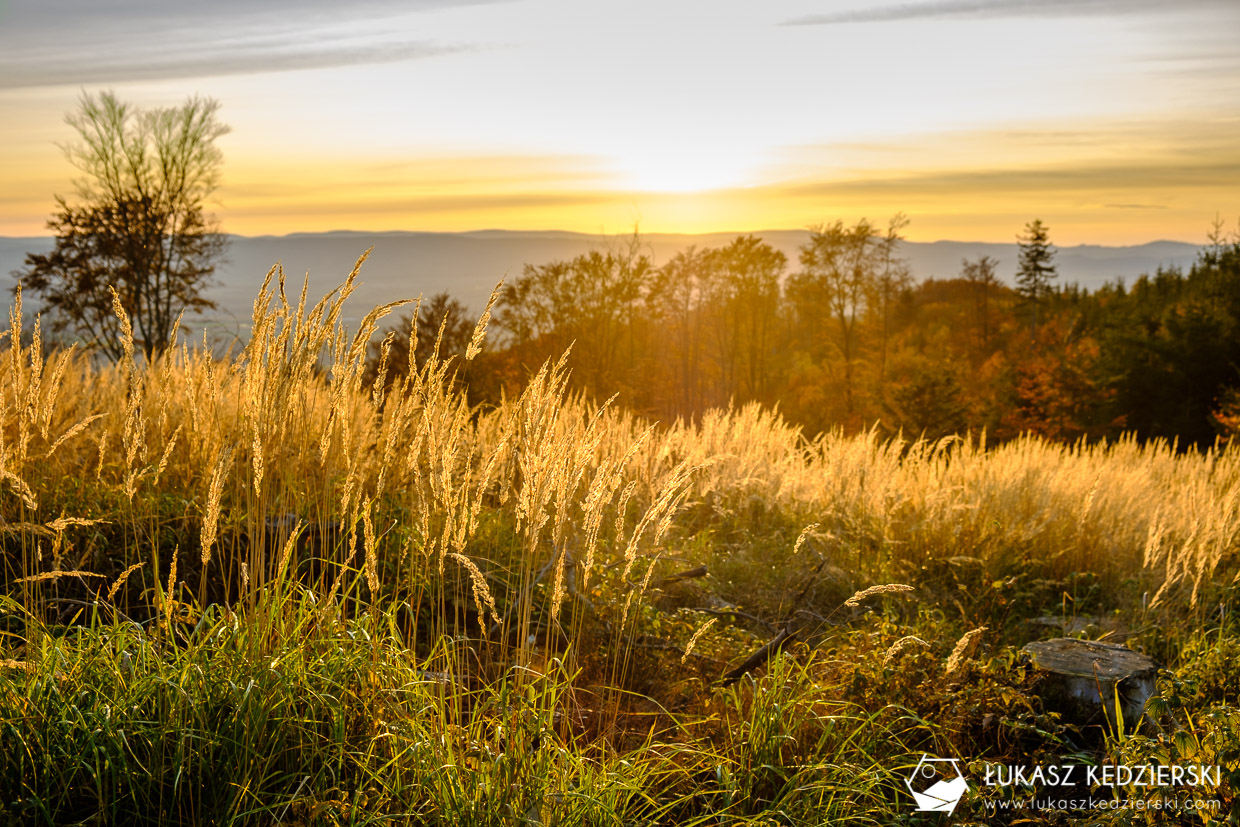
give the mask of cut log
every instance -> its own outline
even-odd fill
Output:
[[[1118,721],[1117,707],[1126,727],[1135,728],[1141,719],[1146,701],[1156,692],[1156,677],[1159,665],[1150,658],[1123,646],[1075,639],[1059,638],[1027,644],[1024,649],[1032,658],[1034,665],[1045,674],[1036,691],[1050,710],[1059,711],[1065,720],[1080,725],[1095,723],[1102,716],[1110,725]]]

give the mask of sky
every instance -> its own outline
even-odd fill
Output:
[[[571,230],[589,233],[751,231],[908,214],[910,240],[1010,241],[1035,217],[1045,221],[1056,244],[1132,244],[1162,239],[1203,241],[1216,214],[1234,227],[1240,218],[1240,5],[1236,0],[764,0],[593,0],[361,0],[351,3],[281,0],[0,0],[0,236],[44,235],[56,194],[72,196],[76,172],[60,149],[76,135],[64,119],[83,95],[108,90],[139,107],[176,106],[193,94],[215,98],[231,131],[218,141],[225,158],[222,183],[209,205],[225,231],[245,235],[342,230]]]

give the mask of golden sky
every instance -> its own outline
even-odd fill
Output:
[[[64,118],[82,93],[109,89],[140,106],[175,105],[193,93],[217,98],[226,124],[224,181],[213,207],[225,231],[246,235],[335,230],[557,229],[613,233],[639,226],[649,232],[754,231],[907,212],[912,240],[1010,241],[1034,216],[1046,221],[1057,244],[1202,240],[1214,216],[1240,218],[1240,75],[1240,4],[1232,0],[990,0],[690,2],[544,0],[363,2],[345,8],[328,0],[200,3],[131,0],[112,9],[91,0],[0,0],[0,235],[42,235],[56,193],[70,195],[75,172],[55,146],[74,137]]]

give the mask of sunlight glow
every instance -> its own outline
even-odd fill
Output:
[[[138,107],[170,106],[195,93],[218,99],[232,132],[221,141],[226,160],[215,210],[225,231],[245,234],[348,229],[466,230],[491,227],[595,231],[641,223],[646,231],[758,230],[906,211],[914,220],[914,236],[1007,240],[1035,213],[1055,226],[1059,242],[1195,237],[1215,213],[1233,214],[1240,172],[1233,134],[1240,106],[1234,79],[1240,63],[1228,37],[1240,21],[1236,0],[1146,5],[1121,15],[1108,3],[984,3],[986,14],[949,2],[885,3],[875,12],[862,0],[789,0],[776,4],[670,4],[646,0],[611,9],[564,0],[397,3],[375,0],[341,23],[331,4],[286,0],[230,6],[230,14],[146,0],[114,10],[80,0],[18,4],[0,33],[0,236],[42,235],[56,195],[71,192],[76,172],[56,146],[75,137],[63,120],[83,92],[109,88]]]
[[[625,188],[638,192],[665,193],[695,193],[735,188],[746,184],[749,171],[737,162],[737,154],[708,146],[661,146],[655,144],[625,151],[618,161],[620,178]]]

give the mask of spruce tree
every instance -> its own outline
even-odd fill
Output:
[[[1043,300],[1051,291],[1050,281],[1058,276],[1057,270],[1053,263],[1054,251],[1049,241],[1049,230],[1039,218],[1026,225],[1025,234],[1016,236],[1020,250],[1019,257],[1019,268],[1016,275],[1017,291],[1032,307],[1033,315],[1033,328],[1036,335],[1038,323],[1039,309]]]

